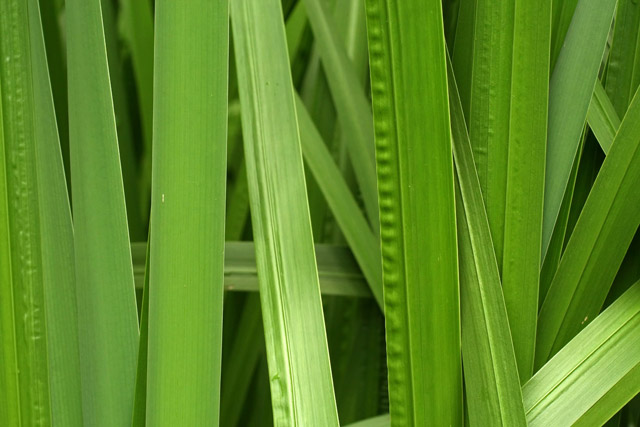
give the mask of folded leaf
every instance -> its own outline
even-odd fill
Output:
[[[394,426],[438,424],[447,425],[461,425],[463,416],[460,354],[458,273],[453,168],[447,90],[446,59],[441,3],[437,0],[422,1],[371,0],[366,2],[375,126],[383,269],[390,413]]]

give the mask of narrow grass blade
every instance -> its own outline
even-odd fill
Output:
[[[126,425],[131,421],[138,340],[138,327],[126,210],[119,159],[115,120],[110,85],[100,0],[67,0],[70,141],[73,199],[75,256],[84,424],[95,425]]]
[[[594,86],[596,81],[616,4],[616,0],[580,0],[577,6],[556,65],[553,71],[550,86],[548,135],[545,180],[544,218],[543,225],[542,258],[546,256],[554,226],[557,221],[564,194],[567,188],[571,170],[578,148]]]
[[[73,228],[62,155],[59,140],[42,30],[38,2],[29,0],[29,20],[33,90],[35,113],[35,147],[39,205],[43,279],[45,292],[45,305],[52,423],[56,425],[82,426],[82,405],[75,275]]]
[[[515,0],[510,112],[509,120],[507,182],[504,216],[504,248],[502,260],[502,281],[504,295],[520,378],[522,383],[532,376],[538,306],[538,294],[541,263],[539,255],[541,251],[542,221],[549,84],[549,57],[551,9],[551,0],[532,2],[528,0]]]
[[[602,166],[569,241],[539,315],[536,354],[536,366],[540,367],[566,343],[591,321],[599,312],[626,251],[640,222],[640,189],[637,184],[640,177],[640,96],[636,95],[621,125],[611,149]]]
[[[226,166],[228,63],[228,2],[224,0],[212,1],[202,0],[181,4],[168,0],[156,3],[156,39],[154,87],[159,96],[154,97],[154,137],[151,226],[149,317],[147,423],[156,426],[218,424],[219,411],[223,291],[225,178]],[[193,114],[192,106],[197,106],[197,114]]]
[[[615,20],[606,78],[605,88],[618,115],[623,117],[640,83],[640,4],[632,0],[618,0],[618,5]]]
[[[282,12],[279,0],[232,0],[231,9],[242,113],[245,153],[249,182],[252,222],[256,245],[256,256],[260,278],[260,292],[269,368],[274,424],[338,426],[338,421],[329,361],[318,279],[304,178],[300,143]]]
[[[472,149],[468,134],[451,64],[449,62],[448,75],[454,156],[459,192],[456,191],[459,247],[462,320],[462,346],[464,365],[466,393],[470,425],[489,425],[522,426],[526,425],[517,366],[497,264],[480,184],[475,167]]]
[[[357,260],[376,300],[381,308],[383,308],[382,274],[380,261],[381,257],[378,240],[367,223],[340,172],[320,135],[314,125],[301,99],[296,97],[301,138],[302,150],[307,165],[314,176],[333,214]]]
[[[529,426],[566,425],[601,425],[606,421],[635,395],[640,392],[640,347],[637,343],[640,339],[640,282],[638,282],[599,316],[558,353],[529,381],[523,387],[524,399]]]
[[[42,250],[50,252],[41,236],[42,216],[38,186],[39,173],[42,166],[37,157],[44,144],[54,141],[57,135],[44,135],[50,123],[55,123],[55,117],[48,117],[53,111],[45,102],[45,95],[51,100],[51,94],[42,93],[48,77],[37,1],[2,1],[0,5],[0,56],[2,60],[0,67],[0,131],[0,154],[2,162],[0,212],[2,281],[0,285],[0,310],[2,317],[2,368],[1,383],[3,396],[0,405],[0,421],[11,426],[51,425],[50,382],[48,360],[49,346],[47,332],[46,293],[45,270],[50,273],[51,262],[43,266]],[[45,211],[63,206],[63,199],[60,204],[44,206]],[[33,82],[37,77],[45,77],[45,82]],[[60,384],[56,381],[56,392]],[[43,135],[49,139],[43,141]]]
[[[325,4],[320,0],[303,0],[306,8],[310,23],[317,41],[316,45],[319,51],[339,118],[339,122],[344,132],[348,135],[347,139],[349,151],[351,157],[369,221],[376,232],[379,223],[378,196],[376,192],[376,170],[375,163],[373,125],[370,107],[358,81],[358,77],[343,45],[338,39],[338,32]]]
[[[512,59],[516,54],[514,44],[514,15],[517,1],[477,0],[475,15],[473,55],[468,122],[469,137],[474,151],[474,157],[485,203],[499,270],[502,270],[507,182],[509,156],[511,84],[513,68],[519,66],[518,62],[512,64]],[[543,50],[538,53],[529,53],[519,59],[523,63],[527,60],[534,62],[543,55]],[[519,90],[518,85],[526,82],[528,75],[523,75],[521,81],[515,83],[515,90]],[[522,32],[520,42],[526,43],[526,32]],[[526,25],[527,18],[523,18],[519,25]],[[531,18],[536,22],[543,23],[539,18]],[[538,149],[534,149],[535,157],[539,156]],[[540,125],[532,123],[532,129]],[[545,10],[546,6],[541,6],[540,10]],[[514,156],[519,149],[515,147]]]
[[[593,96],[588,110],[587,119],[590,127],[597,139],[605,154],[607,154],[612,144],[620,125],[621,121],[617,113],[602,84],[598,81],[595,87]]]
[[[447,90],[446,55],[440,0],[403,1],[371,0],[366,3],[376,136],[376,150],[380,210],[390,409],[393,424],[398,426],[436,424],[461,425],[463,415],[462,400],[457,249],[456,239],[453,171]]]

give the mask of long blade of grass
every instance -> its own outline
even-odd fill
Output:
[[[573,232],[540,312],[538,324],[538,344],[536,348],[536,366],[540,367],[566,343],[594,318],[601,308],[619,266],[640,222],[640,189],[637,184],[640,177],[640,95],[636,95],[621,125],[611,149],[602,166]]]
[[[451,64],[449,62],[448,75],[454,156],[459,190],[456,194],[458,203],[456,211],[458,220],[462,321],[462,347],[464,364],[466,393],[470,424],[521,426],[526,425],[517,366],[498,269],[479,179],[475,167],[473,153]]]
[[[338,39],[338,32],[324,2],[317,0],[304,0],[310,23],[317,41],[316,45],[321,56],[327,79],[339,118],[339,122],[343,131],[348,135],[347,141],[349,150],[369,221],[376,232],[379,223],[378,196],[376,192],[376,174],[373,129],[371,111],[354,69],[343,44]]]
[[[82,405],[75,275],[73,228],[62,155],[59,140],[42,30],[38,2],[29,0],[29,20],[35,118],[35,132],[36,162],[40,216],[40,231],[42,246],[42,265],[46,308],[48,357],[52,423],[58,425],[80,426],[82,422]]]
[[[228,59],[228,2],[200,0],[184,4],[163,0],[156,3],[155,91],[163,95],[154,97],[154,140],[152,186],[150,274],[148,362],[147,423],[151,425],[218,425],[219,414],[223,289],[225,180],[226,162]],[[198,114],[193,115],[191,106],[197,106]]]
[[[502,281],[505,300],[521,382],[525,381],[532,375],[537,321],[539,284],[543,202],[549,83],[549,57],[551,9],[551,0],[532,2],[528,0],[515,0],[514,25],[508,144],[507,184],[504,210],[504,248],[502,260]]]
[[[458,277],[453,168],[448,108],[445,45],[440,1],[403,1],[371,0],[366,3],[375,123],[386,323],[390,410],[394,425],[461,424],[463,415],[462,402]]]
[[[599,316],[570,342],[529,381],[523,387],[524,399],[529,426],[566,425],[601,425],[606,421],[636,394],[640,392],[640,347],[637,343],[640,339],[640,282],[638,282]]]
[[[616,4],[616,0],[579,0],[551,78],[549,101],[549,115],[546,158],[542,258],[546,256],[553,230],[557,220],[564,195],[566,191],[573,163],[577,153],[590,102],[600,66]]]
[[[315,127],[301,99],[296,97],[303,155],[309,168],[314,176],[330,208],[365,276],[378,305],[383,309],[382,273],[380,262],[381,257],[378,240],[372,231],[349,189],[318,131]]]
[[[43,258],[43,250],[49,255],[51,251],[41,236],[42,214],[64,206],[64,199],[58,204],[45,206],[40,211],[39,174],[43,165],[38,159],[44,145],[56,140],[57,134],[45,135],[49,125],[56,122],[52,110],[46,103],[46,95],[51,102],[51,93],[41,92],[49,81],[37,3],[21,1],[5,1],[0,4],[0,55],[3,59],[0,68],[1,140],[0,154],[2,162],[0,180],[2,203],[0,221],[2,245],[2,278],[0,299],[2,316],[2,385],[1,421],[11,426],[51,425],[51,387],[48,362],[49,350],[46,307],[47,299],[45,273],[51,273],[52,262]],[[56,376],[55,390],[60,391],[60,378]],[[33,82],[37,77],[44,77],[46,82]],[[51,237],[51,229],[46,229],[47,237]]]
[[[587,120],[591,129],[596,137],[605,154],[607,154],[612,144],[616,134],[620,126],[621,121],[617,113],[602,84],[598,81],[595,86],[594,93],[589,108],[587,116]]]
[[[338,425],[338,420],[330,369],[318,279],[304,179],[300,142],[281,6],[279,0],[231,0],[231,12],[239,81],[245,151],[249,182],[252,222],[255,237],[265,335],[268,359],[274,422],[296,425],[320,424],[329,426]]]
[[[131,421],[138,340],[138,328],[131,256],[113,105],[110,86],[100,0],[67,0],[67,7],[70,143],[73,197],[75,257],[78,303],[78,315],[84,424],[93,425],[126,425]]]

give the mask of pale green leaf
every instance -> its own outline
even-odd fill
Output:
[[[318,279],[307,200],[300,143],[282,12],[279,0],[231,0],[231,14],[239,84],[252,220],[260,282],[260,292],[268,360],[274,423],[278,425],[338,425],[338,421],[329,361]]]
[[[95,426],[125,425],[130,423],[132,414],[138,339],[138,328],[132,266],[115,120],[109,76],[100,0],[67,0],[67,8],[70,141],[72,181],[75,254],[82,389],[84,424]]]
[[[153,160],[150,244],[149,309],[146,422],[152,426],[199,425],[218,425],[219,414],[222,324],[227,122],[228,58],[229,36],[227,1],[194,1],[184,4],[163,0],[156,3],[156,29],[154,85],[157,94],[154,98]]]

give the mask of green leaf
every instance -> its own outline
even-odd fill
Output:
[[[84,425],[125,425],[131,422],[138,340],[138,328],[132,266],[114,112],[110,85],[100,0],[67,0],[69,103],[71,168],[72,172],[75,256]]]
[[[595,87],[593,96],[588,110],[587,119],[590,127],[597,139],[605,154],[607,154],[612,144],[621,122],[615,109],[602,84],[598,81]]]
[[[146,422],[151,425],[218,425],[219,414],[222,323],[227,122],[228,58],[228,1],[194,1],[184,4],[163,0],[156,3],[156,34],[154,76],[154,86],[161,95],[154,98],[154,137],[150,248],[149,337],[148,349]]]
[[[538,344],[536,350],[536,366],[540,367],[598,314],[627,249],[640,222],[640,189],[637,184],[640,177],[640,96],[636,95],[621,125],[611,149],[602,166],[569,241],[545,300],[540,311],[538,323]]]
[[[549,83],[549,56],[551,0],[533,2],[526,0],[516,0],[515,5],[508,145],[507,183],[504,210],[504,248],[502,260],[502,281],[504,296],[521,383],[532,376],[538,307],[542,222]]]
[[[577,153],[590,102],[600,66],[616,3],[616,0],[580,0],[577,6],[551,78],[550,85],[548,134],[546,161],[544,212],[542,250],[542,259],[546,256],[553,230],[558,218],[561,205],[568,184],[572,166]]]
[[[278,425],[338,425],[338,420],[330,369],[318,279],[304,179],[302,157],[282,12],[279,0],[232,0],[231,7],[234,41],[237,63],[252,220],[260,282],[260,292],[268,360],[274,423]]]
[[[441,4],[439,0],[415,1],[370,0],[366,3],[375,127],[381,230],[390,410],[394,425],[461,424],[463,418],[460,350],[457,248],[456,239],[453,170],[447,89],[446,62]]]
[[[462,342],[466,393],[470,425],[489,425],[522,426],[526,425],[517,366],[497,264],[480,184],[466,127],[461,103],[452,68],[449,61],[448,76],[454,157],[459,191],[456,192],[457,208],[461,292]]]
[[[2,278],[0,299],[2,316],[2,372],[0,379],[3,397],[0,412],[0,422],[7,425],[51,425],[53,410],[57,419],[73,421],[73,414],[66,419],[63,399],[77,377],[77,364],[66,383],[63,370],[73,366],[74,360],[63,361],[61,366],[49,363],[60,362],[66,349],[59,347],[65,343],[78,345],[72,330],[61,332],[69,334],[68,342],[60,333],[63,326],[74,326],[73,305],[68,308],[69,314],[51,325],[54,341],[49,343],[47,323],[52,319],[46,308],[50,302],[53,314],[60,314],[60,303],[74,302],[73,281],[64,284],[59,295],[53,294],[53,286],[57,280],[73,277],[70,241],[70,218],[67,198],[60,154],[38,3],[31,1],[8,1],[0,3],[0,58],[1,131],[0,144],[1,175],[0,180],[0,225],[2,232],[0,247]],[[38,187],[52,179],[52,194],[41,200],[44,190]],[[57,244],[53,239],[60,237],[60,258],[55,259]],[[49,166],[41,156],[46,153],[52,155]],[[61,188],[63,197],[56,199]]]
[[[79,426],[83,423],[78,331],[78,321],[74,256],[74,235],[62,155],[59,140],[42,30],[37,0],[30,0],[29,5],[29,19],[34,108],[36,168],[37,174],[43,278],[45,293],[45,305],[52,423],[56,425]]]
[[[640,348],[637,344],[640,339],[640,282],[638,282],[599,316],[560,351],[523,386],[524,401],[527,412],[527,420],[530,426],[565,425],[582,425],[586,426],[601,425],[606,421],[634,396],[640,392]]]

